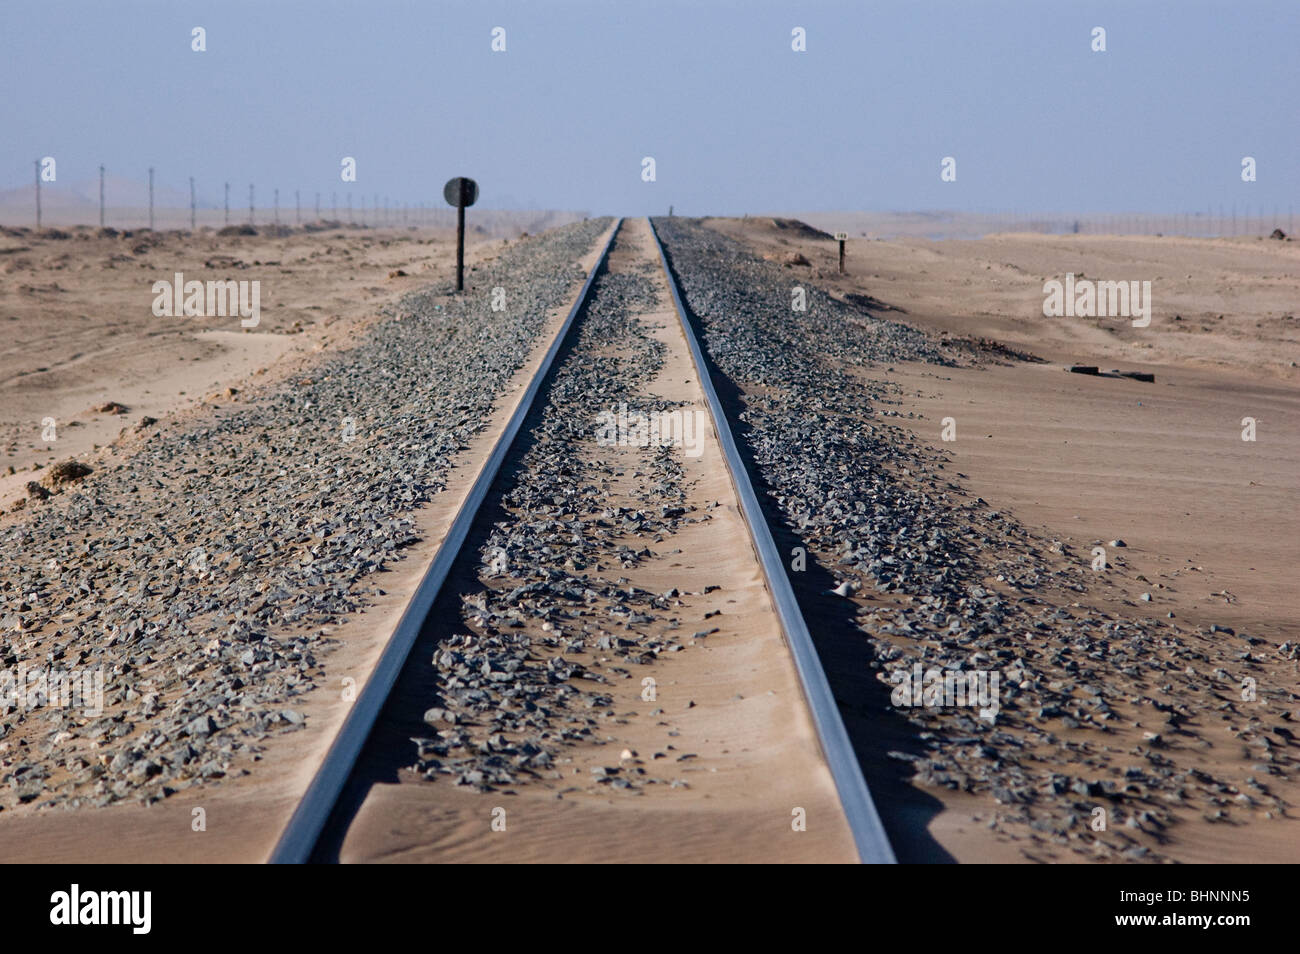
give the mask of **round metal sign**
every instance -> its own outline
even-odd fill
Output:
[[[449,180],[444,187],[444,199],[450,206],[465,207],[472,206],[478,198],[478,184],[473,180],[466,177],[457,177]]]

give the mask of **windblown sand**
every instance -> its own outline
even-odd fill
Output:
[[[976,240],[848,241],[846,275],[837,274],[837,243],[753,218],[708,223],[777,261],[800,253],[810,264],[789,266],[791,282],[810,281],[839,296],[870,296],[873,313],[957,338],[990,338],[1044,360],[948,369],[914,364],[863,372],[901,387],[896,420],[951,456],[948,470],[965,488],[1039,532],[1087,555],[1096,544],[1124,563],[1124,575],[1099,608],[1130,617],[1173,616],[1190,627],[1226,626],[1278,645],[1300,641],[1295,604],[1300,542],[1300,344],[1300,245],[1269,239],[1005,235]],[[1293,861],[1300,857],[1300,825],[1289,816],[1263,824],[1181,826],[1170,854],[1184,861]],[[1149,328],[1135,328],[1123,318],[1044,318],[1043,282],[1069,273],[1099,280],[1151,280],[1154,311]],[[974,820],[989,809],[948,791],[931,791],[947,807],[930,826],[932,835],[959,860],[1014,860],[1015,853],[998,850]],[[1154,373],[1155,382],[1065,373],[1071,364]],[[1271,676],[1293,691],[1300,666],[1277,655]],[[1240,759],[1235,747],[1223,746],[1205,754],[1209,765],[1226,767]],[[1255,441],[1243,441],[1243,418],[1255,419]],[[944,418],[955,423],[956,440],[943,441]],[[1300,786],[1287,783],[1287,801],[1297,804]]]
[[[408,230],[342,229],[281,235],[223,236],[208,228],[197,233],[139,231],[111,236],[83,227],[37,233],[0,228],[0,330],[0,509],[7,509],[23,496],[26,482],[42,477],[41,469],[59,460],[90,455],[146,416],[160,418],[196,404],[237,401],[240,382],[251,375],[282,374],[311,354],[333,346],[346,346],[381,308],[405,292],[454,275],[454,234]],[[257,328],[242,328],[239,317],[155,317],[153,282],[172,281],[178,271],[188,280],[260,280],[261,312]],[[469,263],[501,246],[502,239],[467,241]]]
[[[1137,616],[1173,614],[1188,626],[1230,625],[1277,644],[1300,641],[1293,605],[1300,536],[1300,335],[1293,309],[1300,296],[1300,248],[1270,240],[1008,235],[970,241],[849,241],[848,275],[837,275],[835,244],[753,220],[711,223],[767,255],[803,254],[811,264],[790,266],[792,281],[812,281],[839,295],[869,295],[877,312],[955,337],[989,337],[1045,360],[956,369],[904,365],[871,371],[899,384],[902,419],[951,456],[950,471],[967,489],[1079,552],[1123,538],[1124,581],[1108,593],[1106,611]],[[237,401],[245,377],[285,375],[323,349],[346,346],[398,294],[448,275],[455,251],[446,236],[404,231],[357,230],[242,237],[165,233],[102,237],[93,229],[63,239],[9,231],[0,234],[0,326],[9,331],[0,350],[0,507],[9,508],[51,463],[77,456],[94,464],[96,450],[143,417],[182,413],[202,402]],[[315,700],[318,727],[257,791],[235,784],[205,798],[212,838],[191,839],[189,797],[152,808],[131,807],[8,819],[5,857],[51,859],[166,858],[256,860],[264,857],[342,712],[334,700]],[[1121,319],[1043,318],[1043,282],[1070,272],[1096,279],[1151,280],[1155,308],[1151,327],[1137,330]],[[154,318],[151,285],[179,271],[190,277],[262,280],[262,324],[245,332],[235,319]],[[1183,824],[1167,853],[1184,861],[1288,861],[1300,856],[1300,830],[1289,816],[1260,825]],[[390,844],[348,847],[352,857],[476,857],[484,842],[467,836],[471,808],[456,797],[427,834],[410,827],[434,817],[427,805],[402,806],[412,826],[388,832]],[[933,791],[945,808],[930,823],[931,835],[958,860],[1025,860],[1022,852],[994,840],[980,822],[990,806],[957,793]],[[429,544],[389,587],[392,601],[356,623],[371,638],[357,643],[358,665],[374,657],[451,512],[426,513]],[[552,818],[518,857],[556,857],[579,817],[547,812]],[[1155,383],[1065,373],[1073,363],[1155,373]],[[600,825],[629,832],[621,858],[645,857],[621,812],[612,811]],[[703,834],[710,813],[692,809],[673,822],[687,839]],[[1205,753],[1208,764],[1230,763],[1237,755],[1226,748]],[[1272,670],[1294,688],[1298,667],[1293,661]],[[745,788],[723,783],[717,793],[743,803]],[[1256,419],[1257,440],[1241,440],[1244,417]],[[368,812],[356,834],[364,838],[382,819]],[[957,440],[940,438],[945,417],[955,419]],[[56,440],[41,438],[46,416],[56,419]],[[471,245],[471,262],[500,243]],[[110,401],[125,406],[126,413],[93,412]],[[1300,793],[1291,783],[1278,789],[1295,805]]]

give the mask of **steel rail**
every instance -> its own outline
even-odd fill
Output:
[[[865,863],[893,863],[897,862],[869,791],[814,644],[720,402],[656,227],[651,219],[651,229],[667,281],[729,471],[785,636],[793,658],[824,756],[829,767],[861,860]]]
[[[588,275],[572,307],[454,519],[433,560],[404,611],[391,638],[354,703],[267,861],[274,864],[307,863],[386,701],[481,507],[557,356],[623,223],[617,219],[598,259]]]

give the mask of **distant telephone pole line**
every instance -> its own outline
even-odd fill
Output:
[[[36,211],[36,228],[40,230],[42,217],[41,200],[40,169],[40,159],[34,161],[35,173],[35,189]]]
[[[148,171],[149,177],[149,229],[154,231],[154,168],[150,167]]]
[[[249,188],[249,209],[250,211],[249,224],[253,226],[255,219],[254,194],[254,185],[250,183]]]
[[[224,225],[229,225],[229,197],[230,185],[228,181],[224,185]]]
[[[105,220],[104,178],[105,174],[105,166],[99,165],[99,219],[100,229],[104,228]]]
[[[193,177],[189,177],[190,193],[191,229],[192,232],[196,230],[196,210],[195,187],[195,181]]]
[[[301,224],[300,197],[299,190],[295,189],[295,225]]]
[[[279,223],[278,187],[273,190],[273,218],[274,224],[278,225]]]

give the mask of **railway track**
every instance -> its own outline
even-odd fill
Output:
[[[614,225],[578,296],[481,469],[373,671],[357,697],[270,856],[270,863],[304,863],[311,860],[418,638],[453,566],[460,560],[469,534],[543,389],[558,355],[563,351],[626,222],[621,219]],[[797,676],[800,689],[858,859],[868,863],[893,863],[894,856],[856,759],[809,632],[722,407],[664,249],[651,223],[647,227],[699,382],[738,505]]]

